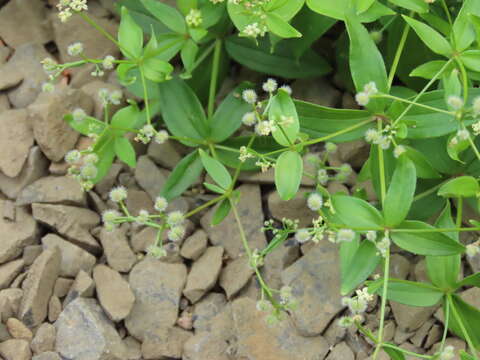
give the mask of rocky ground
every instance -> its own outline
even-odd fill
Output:
[[[63,122],[62,115],[78,106],[99,117],[102,104],[96,94],[100,88],[119,89],[113,75],[96,80],[89,76],[91,69],[79,69],[67,75],[54,94],[40,93],[41,84],[47,79],[38,61],[47,56],[55,56],[61,61],[66,60],[65,47],[75,41],[82,41],[90,56],[100,58],[108,54],[119,55],[113,46],[77,18],[61,25],[42,0],[10,0],[0,10],[0,85],[0,360],[51,360],[60,359],[93,360],[127,359],[242,360],[362,360],[369,357],[373,347],[354,331],[340,328],[335,320],[343,311],[339,290],[338,249],[328,242],[300,247],[294,244],[282,247],[268,256],[262,271],[272,288],[291,285],[300,305],[287,319],[272,326],[267,325],[264,314],[256,310],[259,289],[246,262],[234,219],[229,217],[217,227],[210,227],[211,210],[198,214],[189,224],[189,235],[182,243],[170,247],[167,258],[158,261],[146,255],[146,248],[154,241],[155,233],[149,228],[127,225],[108,233],[101,228],[99,213],[112,206],[107,195],[114,184],[128,187],[128,208],[134,215],[141,209],[153,210],[153,202],[169,173],[186,150],[173,143],[138,148],[138,166],[132,170],[119,163],[114,165],[106,178],[89,193],[84,193],[76,181],[65,176],[67,167],[62,158],[68,150],[88,146],[88,139],[81,137]],[[303,193],[313,185],[309,179],[303,180],[303,188],[296,199],[283,203],[273,189],[273,173],[242,175],[240,212],[251,247],[261,248],[268,241],[260,229],[265,219],[298,218],[303,226],[311,222],[313,214],[306,208]],[[388,306],[385,339],[426,354],[435,352],[443,330],[441,311],[437,308],[411,308],[392,302]],[[296,96],[330,106],[352,106],[352,99],[327,82],[317,79],[292,84]],[[425,263],[419,259],[397,252],[391,257],[394,277],[425,280]],[[331,164],[349,162],[358,167],[365,159],[368,149],[362,141],[343,145],[331,160]],[[118,24],[110,12],[113,1],[90,2],[90,14],[114,33]],[[170,205],[170,209],[189,210],[212,198],[198,186]],[[366,187],[371,199],[376,200],[368,184],[358,185],[353,175],[346,184],[331,183],[328,190],[348,192],[360,186]],[[367,327],[376,330],[379,317],[374,303],[367,317]],[[480,289],[469,289],[463,295],[480,307]],[[465,272],[480,271],[480,262],[465,264]],[[446,340],[457,348],[466,348],[463,341],[452,337]],[[246,71],[244,77],[254,76]]]

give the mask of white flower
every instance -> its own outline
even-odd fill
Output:
[[[331,142],[327,142],[325,145],[325,150],[329,153],[335,153],[337,149],[337,145]]]
[[[386,150],[390,147],[391,143],[390,139],[386,136],[381,136],[378,141],[378,145],[384,150]]]
[[[167,224],[173,227],[174,226],[182,224],[184,220],[184,214],[180,211],[177,210],[177,211],[170,212],[167,216]]]
[[[393,153],[395,158],[399,158],[402,154],[406,152],[405,146],[399,145],[395,147]]]
[[[84,51],[84,47],[82,43],[81,42],[77,42],[68,46],[67,51],[68,55],[73,56],[71,57],[80,55]]]
[[[480,248],[475,242],[474,244],[470,244],[466,246],[466,253],[468,257],[473,257],[480,253]]]
[[[272,93],[277,90],[278,86],[277,82],[275,79],[269,78],[264,84],[263,82],[262,88],[265,92]]]
[[[114,202],[120,202],[126,199],[127,197],[127,192],[126,188],[122,186],[118,186],[118,187],[112,189],[109,194],[109,198]]]
[[[140,210],[138,215],[136,218],[136,222],[139,224],[144,224],[148,222],[150,214],[149,213],[147,210],[141,209],[143,210]]]
[[[49,93],[53,92],[55,89],[54,85],[53,84],[49,82],[46,82],[42,84],[42,92]]]
[[[258,97],[256,92],[252,89],[245,89],[242,93],[242,97],[244,101],[250,104],[255,104],[257,101]]]
[[[319,169],[317,173],[317,178],[320,184],[324,185],[328,182],[329,178],[327,171],[324,169]]]
[[[288,95],[292,95],[292,88],[288,85],[282,85],[280,88],[281,91],[285,91]]]
[[[389,238],[386,236],[384,236],[382,240],[378,242],[377,242],[376,246],[378,251],[382,257],[386,257],[387,253],[388,249],[389,250],[391,242]]]
[[[306,242],[310,240],[311,238],[311,236],[308,229],[299,229],[295,234],[295,239],[301,244]]]
[[[455,354],[454,347],[452,346],[446,346],[442,352],[440,354],[439,359],[442,360],[451,360],[455,358]]]
[[[77,150],[70,150],[65,156],[65,160],[68,164],[72,164],[77,162],[79,161],[81,157],[81,153]]]
[[[109,100],[109,93],[108,89],[104,88],[101,88],[98,92],[98,96],[102,102],[102,103],[104,106],[108,104]]]
[[[377,130],[370,128],[365,133],[365,140],[370,143],[372,142],[376,142],[380,138],[380,134]]]
[[[157,259],[167,256],[167,253],[165,249],[156,245],[150,245],[147,249],[148,254]]]
[[[372,81],[372,82],[367,83],[364,87],[364,92],[370,96],[370,95],[374,95],[378,93],[378,90],[375,82]]]
[[[456,136],[461,140],[469,140],[467,139],[471,136],[470,135],[469,131],[465,129],[460,129],[462,130],[458,130]]]
[[[72,115],[74,121],[76,122],[80,122],[84,120],[87,116],[86,112],[82,109],[81,108],[77,108],[73,110]]]
[[[451,108],[455,110],[459,110],[463,108],[464,104],[464,100],[458,96],[454,95],[452,95],[447,98],[447,103]]]
[[[109,94],[108,99],[111,103],[115,105],[119,105],[123,96],[123,94],[121,90],[114,90]]]
[[[196,9],[191,9],[189,13],[186,15],[185,19],[188,26],[193,27],[197,27],[201,25],[203,21],[202,14],[200,10]]]
[[[74,11],[79,12],[83,10],[88,10],[87,1],[88,0],[71,0],[70,4],[70,8]]]
[[[472,124],[472,129],[475,136],[476,136],[480,135],[480,121],[475,122],[477,123]]]
[[[170,241],[177,242],[183,239],[185,235],[185,227],[180,225],[178,225],[171,228],[168,233],[167,236]]]
[[[242,117],[242,123],[247,126],[253,126],[256,122],[256,114],[253,112],[246,112]]]
[[[353,171],[351,165],[347,163],[345,163],[341,165],[339,171],[342,175],[349,176],[352,172]]]
[[[353,324],[354,323],[352,318],[347,316],[342,316],[338,321],[338,325],[343,328],[348,328],[352,326]]]
[[[107,70],[113,69],[114,65],[115,57],[114,57],[110,55],[106,55],[102,63],[103,68]]]
[[[266,136],[270,135],[271,132],[274,131],[275,127],[273,122],[272,121],[268,121],[264,120],[266,121],[260,121],[255,127],[255,131],[258,135],[262,136]]]
[[[360,92],[356,94],[355,99],[357,103],[361,106],[365,106],[369,103],[370,99],[370,95],[368,93],[364,92]]]
[[[68,8],[59,12],[58,16],[62,23],[63,23],[67,22],[72,15],[72,12]]]
[[[96,164],[99,160],[99,158],[97,154],[93,153],[89,153],[84,157],[83,162],[86,164]]]
[[[349,309],[352,313],[353,314],[360,314],[364,313],[367,309],[368,305],[367,301],[362,297],[355,297],[357,298],[352,298],[348,305]]]
[[[254,22],[254,23],[246,25],[242,32],[243,35],[249,37],[255,38],[262,34],[262,30],[260,28],[258,23],[256,22]]]
[[[374,296],[368,292],[368,288],[366,287],[364,287],[364,288],[360,290],[356,290],[356,294],[358,298],[362,298],[363,299],[367,302],[370,302],[374,300]]]
[[[169,135],[167,131],[165,130],[161,130],[155,134],[155,142],[158,144],[163,144],[169,139]]]
[[[474,117],[478,117],[480,114],[480,95],[473,100],[473,113]]]
[[[48,74],[49,74],[57,70],[58,65],[56,61],[51,58],[47,57],[41,61],[41,63],[45,72]]]
[[[323,200],[322,196],[318,193],[313,193],[309,195],[307,201],[307,206],[313,211],[317,211],[321,209],[323,205]]]
[[[241,146],[239,150],[240,151],[239,160],[242,162],[244,162],[250,158],[254,158],[254,155],[250,154],[248,151],[247,147],[243,146]]]
[[[117,211],[112,209],[108,209],[110,210],[105,210],[102,215],[102,219],[104,223],[113,223],[116,219],[122,215]]]
[[[97,176],[98,172],[98,170],[96,166],[92,164],[87,164],[83,166],[80,171],[80,176],[84,179],[90,180],[93,179]]]
[[[353,230],[349,229],[341,229],[339,230],[338,231],[336,237],[337,242],[352,242],[355,237],[355,233]]]
[[[375,242],[377,237],[377,235],[376,231],[368,231],[366,234],[366,239],[372,242]]]
[[[154,209],[160,212],[164,212],[167,208],[168,206],[168,202],[166,198],[161,196],[160,196],[155,199]]]

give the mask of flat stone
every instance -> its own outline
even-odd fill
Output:
[[[342,343],[337,344],[331,351],[327,357],[326,360],[355,360],[355,355],[345,342],[340,342]]]
[[[131,335],[142,341],[148,333],[153,333],[159,328],[168,328],[174,325],[177,320],[181,294],[186,282],[187,272],[185,265],[181,264],[168,264],[147,256],[143,261],[135,265],[130,273],[129,282],[136,299],[132,310],[130,314],[125,320],[125,325]]]
[[[338,247],[334,244],[324,241],[316,245],[305,255],[282,272],[282,279],[284,284],[291,287],[294,298],[298,301],[298,305],[296,309],[292,311],[292,316],[297,329],[301,335],[308,336],[314,336],[322,333],[327,326],[338,313],[342,309],[340,291],[340,275]]]
[[[255,301],[248,298],[239,298],[232,303],[233,317],[238,339],[237,350],[237,356],[251,359],[274,360],[309,360],[322,359],[328,352],[329,346],[326,340],[322,336],[306,337],[299,336],[289,321],[281,321],[274,326],[268,326],[266,319],[268,313],[261,313],[257,310]]]
[[[127,348],[127,358],[130,360],[139,360],[142,358],[141,347],[141,343],[137,340],[134,338],[130,336],[129,336],[123,340]]]
[[[200,228],[187,238],[185,240],[182,245],[180,252],[181,256],[187,259],[194,260],[198,259],[205,251],[207,247],[208,243],[207,235],[205,231]]]
[[[182,160],[182,156],[177,149],[176,145],[173,141],[169,140],[162,144],[159,144],[154,141],[150,142],[147,153],[148,155],[155,163],[164,168],[171,170]]]
[[[44,352],[40,354],[36,355],[32,357],[32,360],[63,360],[57,352],[47,351],[49,352]]]
[[[23,323],[29,327],[33,327],[42,323],[47,316],[48,307],[48,303],[53,291],[54,286],[60,270],[61,255],[59,249],[53,249],[49,250],[45,250],[35,261],[30,268],[26,279],[23,285],[24,295],[21,302],[19,312],[19,318]]]
[[[0,11],[0,24],[2,24],[0,31],[0,36],[10,47],[15,48],[23,44],[33,42],[41,45],[53,40],[52,30],[49,22],[47,19],[47,9],[44,3],[40,2],[32,2],[28,0],[14,0],[8,2]]]
[[[30,120],[33,125],[34,135],[36,141],[44,153],[46,157],[55,162],[62,160],[69,150],[73,149],[79,137],[79,133],[74,130],[67,122],[63,120],[63,116],[71,112],[76,108],[81,108],[88,114],[92,113],[93,106],[93,102],[91,98],[82,91],[67,88],[63,89],[59,89],[52,93],[41,93],[36,100],[29,108],[30,116]]]
[[[249,244],[250,249],[263,249],[266,245],[266,241],[265,234],[260,230],[263,226],[264,218],[261,199],[260,188],[258,185],[247,185],[239,186],[238,190],[241,194],[239,202],[236,206]],[[232,211],[218,226],[212,226],[211,223],[212,216],[218,207],[216,206],[201,218],[201,224],[203,228],[207,233],[212,244],[216,246],[222,246],[229,257],[236,258],[245,252],[239,233],[238,226]]]
[[[111,231],[107,231],[104,227],[100,232],[99,236],[108,264],[114,269],[120,272],[129,272],[134,264],[136,263],[137,259],[134,253],[128,244],[128,240],[126,235],[127,227],[119,227]]]
[[[48,320],[53,323],[57,320],[62,310],[62,304],[60,300],[57,296],[53,295],[52,296],[49,301],[48,308]]]
[[[2,265],[0,265],[0,290],[3,289],[7,288],[24,267],[24,261],[21,259],[13,261],[12,261]]]
[[[60,251],[61,255],[60,276],[69,277],[75,277],[80,270],[83,270],[89,274],[96,262],[96,258],[88,252],[70,242],[65,240],[59,236],[54,234],[48,234],[41,239],[44,249],[52,249],[57,246]]]
[[[95,238],[90,234],[90,230],[100,223],[100,217],[94,212],[87,209],[63,205],[41,204],[35,203],[32,206],[33,215],[35,219],[51,227],[68,240],[85,250],[95,255],[100,254],[102,250]]]
[[[0,290],[0,320],[6,321],[9,318],[16,316],[20,307],[20,304],[23,297],[23,290],[18,288],[10,288],[8,289]]]
[[[190,273],[188,274],[187,281],[183,294],[193,303],[197,301],[216,284],[222,265],[223,251],[223,247],[209,247],[201,257],[193,263]]]
[[[16,199],[21,190],[35,181],[48,174],[48,161],[38,146],[35,146],[30,148],[27,159],[20,172],[16,177],[12,178],[0,173],[0,192],[1,192],[11,199]]]
[[[282,285],[281,275],[282,271],[295,262],[300,257],[300,250],[298,244],[286,244],[284,243],[267,254],[264,259],[264,265],[261,270],[262,275],[265,281],[271,288],[280,289]]]
[[[230,299],[236,295],[248,282],[254,273],[254,270],[249,266],[249,262],[248,257],[244,256],[231,261],[227,264],[223,269],[220,276],[219,282],[220,286],[224,289],[228,299]]]
[[[193,334],[190,332],[177,327],[172,327],[167,329],[157,329],[154,334],[147,335],[142,345],[142,354],[144,359],[157,359],[168,358],[181,359],[183,352],[183,346]]]
[[[35,260],[42,252],[44,248],[40,245],[29,245],[24,248],[22,256],[25,266],[30,266]]]
[[[420,328],[435,312],[438,306],[428,307],[415,307],[409,306],[392,301],[390,301],[391,308],[397,324],[405,331],[408,332],[414,331]]]
[[[64,306],[66,306],[71,302],[80,297],[92,297],[94,293],[95,288],[95,284],[92,278],[84,271],[80,271],[74,281],[64,301]]]
[[[157,212],[154,208],[154,204],[152,199],[148,193],[142,190],[128,189],[128,196],[125,202],[126,207],[133,216],[138,216],[140,210],[145,210],[152,214]]]
[[[28,340],[18,339],[10,339],[0,343],[0,355],[6,360],[30,360],[32,356]]]
[[[17,199],[17,205],[25,205],[35,203],[45,203],[86,206],[86,195],[77,180],[71,177],[65,176],[55,177],[57,176],[48,176],[37,180],[28,186],[22,191]]]
[[[74,281],[73,279],[70,279],[59,277],[56,282],[54,288],[54,295],[60,298],[62,298],[66,296]]]
[[[106,317],[101,308],[93,299],[78,298],[69,304],[63,311],[55,324],[57,331],[57,335],[55,347],[56,351],[63,357],[68,359],[83,360],[96,360],[127,359],[127,350],[125,345],[122,341],[115,328],[113,322]]]
[[[390,269],[391,273],[391,277],[401,279],[407,279],[408,276],[410,272],[411,263],[403,256],[399,254],[394,254],[391,256]]]
[[[9,177],[16,177],[20,173],[29,153],[30,148],[33,144],[33,132],[30,124],[27,120],[28,112],[22,108],[17,110],[8,110],[0,113],[0,124],[3,128],[9,130],[0,132],[0,170]]]
[[[211,328],[211,320],[223,310],[227,304],[227,300],[223,294],[211,292],[204,297],[194,305],[193,316],[194,319],[193,326],[197,332],[203,330],[209,331]]]
[[[94,268],[93,277],[96,285],[97,297],[102,307],[107,315],[112,321],[117,322],[126,318],[130,313],[135,301],[134,295],[127,281],[126,282],[118,272],[104,265],[98,265]]]
[[[305,227],[312,223],[312,220],[318,218],[318,214],[312,211],[306,206],[307,202],[307,198],[306,197],[307,193],[313,191],[310,189],[300,188],[294,198],[288,201],[282,200],[276,191],[271,192],[267,197],[268,207],[272,217],[280,221],[284,218],[295,220],[295,219],[299,219],[299,227]]]
[[[155,199],[160,193],[166,181],[169,174],[168,170],[163,170],[157,167],[157,165],[146,155],[138,157],[137,165],[135,169],[135,178],[140,187],[146,191],[154,201]]]
[[[37,330],[33,339],[30,345],[32,350],[34,354],[38,354],[54,350],[55,344],[56,335],[56,331],[55,327],[51,324],[47,323],[43,323]]]
[[[22,339],[26,340],[31,341],[33,337],[32,331],[27,327],[22,322],[15,318],[10,318],[6,321],[6,325],[9,332],[13,338],[18,339]]]

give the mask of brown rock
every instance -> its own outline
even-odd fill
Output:
[[[342,343],[337,344],[331,351],[327,357],[326,360],[354,360],[355,356],[351,349],[349,348],[345,342],[340,342]]]
[[[128,272],[136,262],[136,257],[129,245],[126,234],[127,227],[118,227],[112,231],[108,231],[102,227],[99,236],[108,264],[114,269],[120,272]]]
[[[33,356],[32,360],[63,360],[57,352],[47,351],[49,352],[44,352],[40,354]]]
[[[74,281],[74,280],[59,277],[56,282],[54,288],[54,295],[60,298],[62,298],[66,296]]]
[[[227,301],[224,295],[219,293],[215,293],[211,292],[204,297],[198,302],[194,306],[194,310],[193,314],[194,318],[194,327],[197,332],[203,330],[210,331],[211,324],[211,320],[222,311],[227,306]]]
[[[393,314],[397,323],[401,328],[407,332],[413,331],[418,329],[424,324],[427,319],[431,317],[438,307],[439,306],[427,307],[415,307],[404,305],[390,300],[390,305],[391,305]]]
[[[250,279],[254,273],[253,269],[249,265],[249,261],[247,256],[243,256],[228,263],[224,268],[221,273],[219,281],[221,287],[224,289],[228,299],[230,299],[238,293],[247,283]]]
[[[109,83],[99,80],[94,80],[90,81],[81,87],[82,92],[83,91],[93,99],[94,105],[93,116],[98,119],[102,119],[104,116],[104,104],[103,100],[99,97],[99,91],[104,88],[110,92],[121,90],[121,87],[115,84]],[[113,115],[115,112],[125,105],[125,103],[123,100],[120,105],[109,104],[109,114]]]
[[[24,248],[22,258],[26,266],[30,266],[35,260],[42,252],[44,248],[40,245],[29,245]]]
[[[165,170],[158,168],[157,166],[148,156],[144,155],[139,157],[137,163],[135,170],[135,178],[138,184],[149,194],[153,201],[160,193],[164,185],[169,174],[169,172]]]
[[[33,339],[30,345],[32,350],[34,354],[38,354],[46,352],[53,351],[55,346],[56,331],[55,327],[51,324],[47,323],[43,323],[37,330]]]
[[[16,339],[22,339],[30,341],[33,337],[32,331],[22,323],[22,322],[15,318],[9,318],[6,323],[7,328],[12,337]]]
[[[182,245],[180,252],[181,256],[187,259],[195,260],[199,258],[203,254],[207,247],[208,242],[207,235],[202,229],[199,229],[186,239]]]
[[[178,151],[176,147],[174,142],[169,140],[162,144],[159,144],[154,141],[150,142],[147,154],[155,163],[164,168],[171,170],[181,161],[182,157]]]
[[[57,320],[62,310],[62,305],[60,300],[57,296],[53,295],[52,296],[49,301],[48,308],[48,320],[53,323]]]
[[[311,224],[312,220],[317,218],[318,214],[310,210],[306,205],[306,193],[313,191],[310,189],[300,188],[295,197],[289,201],[285,201],[281,199],[276,191],[271,192],[267,198],[269,210],[273,218],[280,220],[283,218],[294,219],[299,219],[299,227],[305,227]]]
[[[92,278],[84,271],[80,271],[74,281],[63,303],[64,307],[74,300],[79,297],[92,297],[95,289],[95,284]]]
[[[54,285],[59,273],[60,268],[61,256],[58,249],[53,249],[45,251],[38,257],[30,268],[23,287],[24,291],[24,295],[21,302],[19,312],[19,317],[26,326],[33,327],[38,325],[47,317],[48,303],[53,291]]]
[[[30,360],[32,356],[30,348],[28,341],[21,339],[10,339],[0,343],[0,355],[6,360]]]
[[[177,327],[172,327],[167,329],[159,329],[152,334],[147,335],[142,345],[142,354],[145,359],[154,359],[169,358],[182,359],[183,347],[185,343],[193,334]]]
[[[5,289],[0,291],[0,310],[1,320],[6,321],[8,318],[16,316],[20,307],[20,304],[23,297],[23,290],[16,288]]]
[[[9,262],[3,265],[0,265],[0,290],[8,287],[16,276],[20,273],[24,266],[24,261],[20,259],[21,260],[17,260]]]
[[[16,201],[18,205],[25,205],[35,203],[45,203],[71,205],[86,206],[86,196],[78,181],[71,177],[64,176],[58,177],[54,176],[50,176],[39,179],[26,187],[19,195]]]

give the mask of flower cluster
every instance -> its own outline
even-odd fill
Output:
[[[203,20],[201,11],[197,9],[191,9],[189,13],[186,15],[185,20],[188,26],[193,27],[198,27],[202,24]]]
[[[116,105],[120,105],[121,101],[123,97],[123,94],[121,90],[116,90],[110,91],[105,88],[103,88],[98,91],[98,96],[100,99],[104,107],[110,104]]]
[[[138,142],[142,142],[144,144],[148,144],[152,139],[153,138],[156,143],[159,144],[164,144],[169,138],[169,134],[166,130],[162,130],[158,131],[151,125],[147,124],[141,128],[138,132],[134,140]]]
[[[369,293],[367,288],[365,288],[356,291],[356,295],[351,298],[346,298],[346,297],[342,299],[342,305],[348,307],[349,311],[351,315],[342,317],[339,321],[339,325],[342,327],[349,327],[357,322],[361,324],[364,320],[363,314],[365,313],[368,307],[369,302],[373,301],[374,297],[373,295]]]
[[[93,180],[97,177],[98,171],[97,164],[99,160],[98,155],[92,152],[91,153],[90,149],[84,151],[72,150],[65,155],[65,159],[66,163],[70,165],[68,171],[69,175],[74,176],[80,183],[83,189],[90,190],[93,186]]]
[[[79,12],[88,10],[87,0],[60,0],[56,8],[60,11],[58,15],[61,21],[62,22],[66,22],[71,17],[73,13],[77,13]]]
[[[378,90],[375,82],[369,82],[364,86],[363,91],[356,94],[355,99],[357,103],[361,106],[365,106],[369,103],[372,96],[378,93]]]
[[[442,352],[440,352],[439,356],[439,360],[451,360],[455,358],[456,358],[455,351],[454,347],[449,345],[450,346],[445,346],[445,347]]]
[[[84,47],[82,43],[81,42],[77,42],[72,44],[67,47],[67,51],[68,55],[74,57],[79,55],[83,53],[84,49]]]
[[[368,129],[365,133],[365,140],[369,143],[381,146],[380,147],[385,150],[388,149],[395,138],[397,133],[397,129],[391,125],[386,125],[381,131],[372,128]],[[401,152],[397,155],[400,156],[402,152],[402,148],[396,152]]]
[[[388,233],[385,233],[382,239],[378,241],[377,240],[377,232],[373,231],[368,231],[365,235],[366,239],[374,243],[377,249],[377,253],[383,257],[386,257],[390,248],[391,244],[391,241]]]
[[[476,256],[476,255],[480,254],[480,240],[477,240],[477,241],[473,243],[466,246],[466,252],[467,256],[472,257]]]

